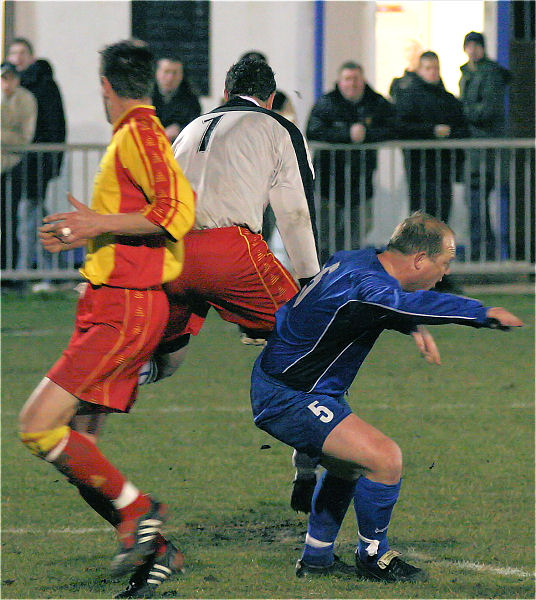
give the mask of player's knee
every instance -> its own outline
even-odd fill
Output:
[[[380,469],[385,480],[384,483],[391,484],[396,484],[400,479],[402,475],[402,467],[403,463],[402,458],[402,453],[400,448],[392,439],[386,439],[382,445],[380,458],[381,464]]]
[[[19,432],[20,441],[29,449],[31,453],[41,458],[48,460],[52,460],[51,454],[55,448],[58,448],[61,443],[66,439],[71,429],[65,425],[54,429],[35,432]]]

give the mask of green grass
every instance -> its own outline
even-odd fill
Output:
[[[170,503],[173,513],[168,529],[187,555],[187,572],[162,586],[162,597],[185,598],[534,598],[534,532],[534,298],[530,296],[482,296],[485,304],[504,306],[525,320],[527,327],[508,333],[451,326],[432,328],[442,354],[443,366],[431,367],[418,357],[411,339],[392,332],[383,333],[350,392],[350,403],[358,414],[395,439],[405,453],[404,484],[390,527],[391,544],[430,572],[427,583],[387,585],[339,578],[296,580],[292,570],[301,550],[307,525],[306,516],[293,514],[288,504],[292,472],[289,449],[253,426],[249,406],[249,371],[259,350],[239,344],[236,328],[211,315],[200,336],[192,341],[186,363],[171,379],[143,388],[132,414],[109,417],[100,447],[139,487]],[[126,584],[125,580],[111,580],[107,569],[116,546],[115,533],[79,499],[75,490],[51,466],[32,457],[17,440],[17,415],[20,407],[69,339],[74,315],[74,296],[57,294],[49,297],[3,297],[2,396],[2,590],[3,598],[110,598]],[[351,508],[340,533],[337,552],[351,562],[356,536],[355,518]]]

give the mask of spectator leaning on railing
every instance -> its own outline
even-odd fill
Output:
[[[64,143],[66,138],[66,129],[64,112],[60,92],[54,79],[52,67],[47,60],[35,58],[32,45],[26,38],[14,38],[9,48],[8,60],[15,65],[20,74],[21,86],[33,93],[37,101],[37,120],[33,143]],[[18,268],[32,268],[36,260],[37,239],[35,233],[44,213],[47,188],[49,181],[59,175],[63,154],[59,152],[33,152],[28,154],[24,165],[26,189],[19,206],[18,223],[18,234],[20,249]]]
[[[342,64],[338,72],[338,78],[335,89],[320,97],[312,109],[307,126],[307,138],[312,141],[355,144],[377,142],[395,137],[394,112],[391,103],[371,88],[366,81],[362,65],[349,61]],[[336,249],[343,249],[344,219],[343,209],[347,192],[351,195],[352,218],[351,217],[352,248],[357,248],[360,240],[369,227],[372,219],[370,201],[373,195],[373,174],[376,168],[377,160],[376,151],[370,150],[362,151],[357,149],[350,152],[351,170],[350,190],[347,190],[345,164],[349,154],[345,151],[335,151],[335,172],[331,170],[330,151],[320,151],[315,154],[315,167],[320,180],[320,191],[324,204],[329,196],[331,176],[335,178],[335,196],[337,208],[337,224]],[[362,201],[367,201],[367,223],[363,224],[359,223],[359,206]],[[322,232],[321,239],[325,239],[325,232]]]
[[[467,129],[461,103],[450,93],[446,91],[440,76],[439,58],[435,52],[425,51],[420,58],[415,80],[405,89],[399,91],[395,105],[398,131],[402,139],[424,140],[461,138],[467,136]],[[419,149],[404,151],[409,191],[410,211],[423,210],[447,223],[450,214],[455,167],[462,167],[456,161],[464,158],[462,154],[451,150]]]
[[[470,136],[476,138],[490,138],[503,137],[505,133],[505,97],[506,89],[511,77],[510,72],[486,56],[484,35],[473,31],[464,36],[464,50],[468,57],[468,62],[460,67],[462,74],[460,81],[460,96],[465,116],[468,122]],[[484,198],[485,216],[485,259],[494,259],[496,243],[490,220],[489,209],[489,195],[495,184],[495,166],[496,152],[490,148],[486,150],[475,150],[470,152],[470,179],[468,205],[470,210],[471,250],[471,260],[480,260],[481,228],[481,213],[482,195]],[[482,182],[481,171],[484,177]]]
[[[20,74],[12,63],[6,61],[1,64],[1,87],[2,91],[1,114],[1,139],[2,143],[1,162],[1,232],[1,269],[12,268],[16,265],[18,253],[18,245],[16,235],[16,220],[18,205],[21,197],[23,180],[21,154],[13,152],[8,152],[4,149],[3,145],[25,145],[31,143],[34,137],[37,114],[37,103],[35,97],[28,91],[20,86]],[[8,253],[11,259],[8,264]]]

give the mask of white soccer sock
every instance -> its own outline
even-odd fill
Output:
[[[115,508],[119,510],[124,508],[136,500],[140,494],[140,491],[131,483],[128,480],[123,486],[120,494],[117,498],[112,500],[113,505],[114,504]]]
[[[308,479],[316,475],[316,470],[318,466],[318,461],[308,456],[307,454],[294,450],[292,457],[292,463],[295,468],[296,466],[296,479]]]

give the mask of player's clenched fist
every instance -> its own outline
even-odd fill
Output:
[[[503,329],[507,329],[510,327],[519,327],[525,324],[517,317],[505,309],[501,307],[493,307],[487,310],[487,317],[497,322],[497,327]]]

